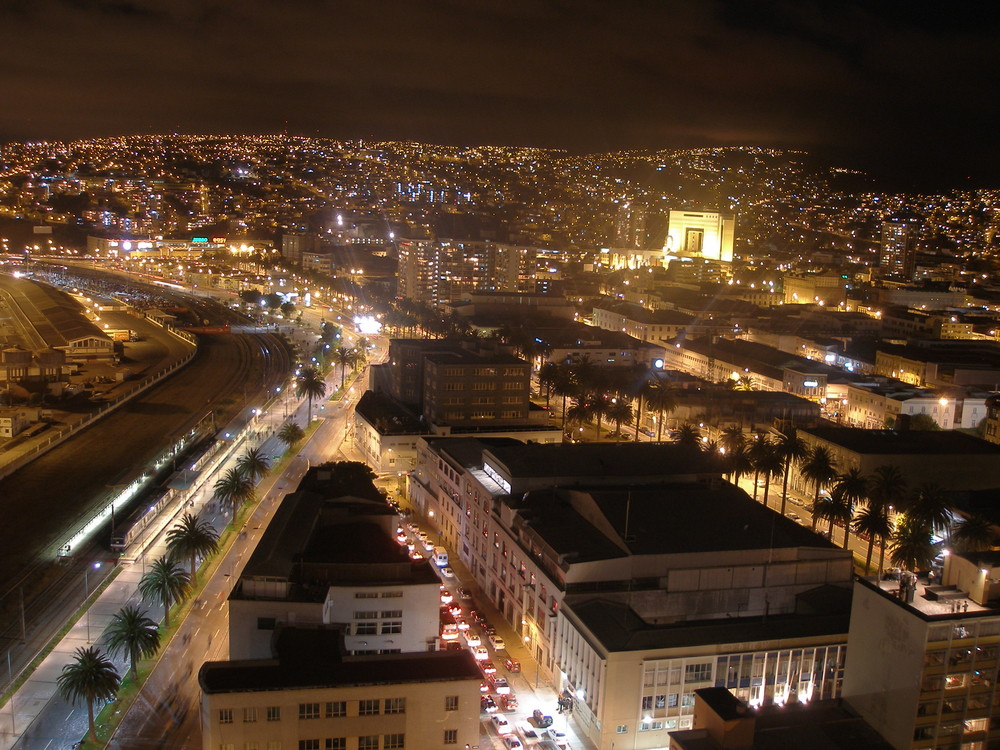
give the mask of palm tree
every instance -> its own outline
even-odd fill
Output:
[[[743,445],[729,451],[724,454],[724,464],[728,473],[729,482],[737,483],[741,477],[749,475],[753,470],[753,462],[748,445]]]
[[[893,530],[888,511],[888,506],[882,504],[869,501],[866,507],[859,512],[852,524],[856,533],[868,536],[868,547],[865,568],[867,574],[870,570],[873,550],[876,539],[880,540],[880,547],[883,551],[887,539],[891,536]]]
[[[766,440],[761,442],[754,456],[754,469],[757,474],[763,476],[765,481],[763,497],[763,505],[767,506],[771,479],[781,477],[784,467],[784,460],[777,450],[776,444]]]
[[[146,612],[133,605],[128,605],[115,614],[107,631],[107,645],[112,655],[123,654],[128,656],[132,678],[137,679],[137,663],[140,658],[152,656],[158,650],[160,643],[160,634],[154,621],[148,617]]]
[[[255,490],[253,481],[235,468],[230,468],[213,484],[213,498],[228,503],[232,506],[234,522],[237,511],[242,504],[252,501],[255,494]]]
[[[189,574],[172,559],[168,557],[160,557],[152,563],[149,570],[141,578],[138,585],[138,591],[144,600],[157,601],[164,606],[164,626],[169,629],[169,609],[172,604],[182,598],[188,589],[191,580]]]
[[[860,506],[868,500],[869,481],[857,467],[853,467],[846,472],[839,475],[831,495],[837,502],[839,512],[835,513],[833,520],[845,522],[845,534],[843,547],[847,549],[850,530],[850,522],[853,518],[854,508]],[[843,509],[846,508],[850,515],[845,519]]]
[[[60,694],[64,699],[73,704],[82,698],[87,702],[89,732],[88,741],[97,742],[94,720],[94,701],[113,701],[122,680],[112,662],[95,646],[77,648],[73,662],[64,666],[57,680],[57,686]]]
[[[767,455],[770,450],[770,444],[766,435],[762,433],[757,433],[748,445],[748,454],[754,470],[753,493],[753,501],[757,502],[758,487],[758,483],[760,476],[760,470],[759,466],[761,459]]]
[[[302,428],[294,422],[288,422],[281,427],[277,434],[278,439],[284,443],[290,448],[299,442],[304,438],[305,434]]]
[[[568,414],[567,413],[567,398],[577,398],[581,396],[581,392],[572,370],[569,366],[562,364],[558,364],[553,382],[552,389],[555,394],[561,397],[562,401],[562,430],[565,432]]]
[[[334,350],[334,355],[337,363],[341,369],[341,383],[340,388],[343,390],[346,378],[346,367],[349,365],[353,367],[357,362],[357,350],[341,346]]]
[[[317,370],[313,367],[306,367],[301,369],[296,379],[295,390],[297,398],[308,397],[307,423],[311,425],[311,411],[314,398],[322,398],[326,395],[327,387],[326,382]]]
[[[265,476],[270,467],[270,462],[260,447],[249,448],[242,456],[237,459],[236,466],[237,470],[256,484],[258,480]]]
[[[574,398],[567,409],[564,412],[564,424],[568,422],[571,425],[576,425],[581,426],[590,419],[591,414],[590,405],[581,398]]]
[[[952,518],[946,496],[940,486],[932,482],[925,482],[918,487],[907,509],[906,514],[921,524],[929,527],[932,532],[938,532],[945,537],[951,525]]]
[[[835,524],[844,526],[844,533],[843,548],[847,549],[848,545],[850,525],[853,515],[854,506],[849,497],[835,486],[829,497],[822,498],[818,507],[814,512],[814,516],[818,511],[825,520],[829,521],[828,536],[831,542],[835,543],[833,536],[833,529]]]
[[[685,423],[678,428],[674,436],[674,440],[677,445],[684,446],[690,448],[700,449],[702,440],[702,436],[699,428],[691,423]]]
[[[952,538],[960,552],[970,553],[985,551],[991,549],[997,537],[996,530],[991,522],[981,515],[975,514],[965,518],[956,525]]]
[[[915,571],[929,566],[934,556],[934,549],[931,539],[931,530],[929,526],[915,519],[904,517],[903,521],[896,529],[892,536],[894,547],[890,554],[890,560],[893,564],[905,569]]]
[[[734,389],[740,391],[751,391],[755,390],[755,385],[753,377],[748,374],[744,374],[734,381]]]
[[[646,397],[650,390],[652,385],[650,381],[642,379],[632,389],[632,394],[636,400],[636,406],[634,418],[635,429],[634,436],[634,440],[638,443],[642,416],[643,407]]]
[[[616,399],[607,407],[606,414],[608,419],[615,424],[617,432],[620,436],[622,424],[631,424],[634,418],[633,409],[630,403],[622,399]]]
[[[816,510],[819,506],[820,491],[837,477],[835,461],[827,448],[823,446],[816,446],[800,465],[801,474],[809,481],[814,482],[815,490],[811,529],[815,530],[817,519]]]
[[[869,488],[869,496],[870,500],[887,506],[888,510],[898,510],[904,500],[907,483],[898,467],[894,465],[882,465],[874,469]]]
[[[210,524],[189,513],[184,513],[179,523],[168,531],[166,538],[168,552],[175,558],[187,557],[190,562],[190,576],[193,583],[197,584],[197,556],[204,558],[218,550],[218,533]]]
[[[728,454],[746,445],[746,436],[741,427],[734,425],[724,429],[721,434],[720,439],[720,444]]]
[[[780,434],[775,443],[775,450],[782,461],[783,471],[781,504],[780,513],[784,516],[786,507],[788,482],[790,470],[793,463],[798,463],[808,455],[808,445],[793,431],[788,431]]]
[[[648,389],[646,395],[647,408],[657,412],[657,441],[662,441],[662,432],[666,414],[671,412],[678,406],[673,389],[667,384],[661,381],[655,381]]]
[[[550,398],[553,390],[560,376],[560,366],[552,362],[547,362],[539,368],[538,379],[540,386],[545,386],[546,409],[550,404]]]

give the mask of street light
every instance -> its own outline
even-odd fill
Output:
[[[84,604],[86,616],[87,632],[87,642],[90,643],[91,641],[90,620],[89,616],[90,610],[87,600],[89,597],[89,571],[90,567],[89,565],[84,568],[85,578],[85,595]],[[95,570],[99,570],[101,567],[101,562],[95,562],[93,566]]]

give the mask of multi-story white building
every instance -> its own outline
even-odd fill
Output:
[[[273,656],[268,658],[203,664],[198,678],[202,691],[202,747],[206,750],[448,750],[475,746],[479,740],[479,686],[482,676],[470,653],[452,651],[366,656],[345,656],[338,629],[284,627],[276,636]]]
[[[669,212],[669,223],[664,253],[673,257],[705,258],[718,261],[731,262],[733,258],[733,248],[735,229],[735,219],[734,215],[715,212],[701,212],[681,210],[674,210]]]
[[[582,729],[598,747],[609,747],[615,735],[639,730],[644,721],[651,734],[637,737],[635,747],[659,747],[668,740],[651,729],[682,728],[693,704],[684,696],[704,684],[742,674],[744,660],[754,684],[733,678],[748,700],[763,703],[837,694],[846,632],[852,557],[817,535],[753,502],[742,491],[723,481],[710,456],[664,443],[525,445],[509,440],[429,439],[420,443],[417,468],[410,476],[409,495],[473,575],[476,584],[530,648],[545,679],[576,696]],[[698,680],[675,680],[674,670],[696,664]],[[646,685],[646,673],[663,667],[667,682]]]

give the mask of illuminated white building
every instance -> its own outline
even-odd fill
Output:
[[[681,258],[702,258],[727,262],[732,262],[735,227],[735,219],[734,215],[715,212],[701,212],[681,210],[670,211],[668,229],[664,251],[666,255]]]

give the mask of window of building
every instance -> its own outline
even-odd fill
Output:
[[[235,750],[235,744],[233,743],[221,743],[220,746],[219,750]]]
[[[379,735],[370,735],[368,736],[358,736],[358,750],[379,750]]]
[[[245,742],[244,745],[244,750],[259,750],[259,743],[255,742]]]
[[[379,596],[377,592],[355,592],[354,597],[356,599],[373,599]],[[358,614],[356,613],[356,619]]]
[[[379,624],[376,620],[369,622],[355,622],[353,628],[353,633],[356,635],[374,635],[378,634]]]
[[[712,666],[711,662],[696,664],[689,664],[685,666],[685,682],[701,682],[711,680],[712,676]]]
[[[327,702],[325,712],[326,718],[334,718],[347,716],[347,701],[336,701],[334,702]]]
[[[518,382],[504,382],[503,385],[503,391],[512,391],[523,390],[522,384]]]
[[[445,729],[444,732],[444,744],[448,745],[457,744],[457,739],[458,731],[455,729]]]
[[[233,710],[228,708],[226,709],[219,709],[219,724],[233,724]]]
[[[320,743],[319,739],[303,739],[298,741],[298,746],[299,750],[320,750]]]
[[[681,704],[682,708],[689,708],[693,707],[695,702],[695,698],[693,694],[682,694]]]
[[[335,738],[327,738],[325,742],[325,750],[347,750],[347,741],[346,737],[337,737]]]
[[[404,733],[395,733],[393,734],[387,734],[383,736],[383,750],[398,750],[404,747]]]
[[[641,706],[642,710],[651,710],[653,707],[653,696],[643,696],[641,702]]]
[[[392,698],[390,699],[385,699],[384,704],[384,714],[400,714],[405,713],[406,698]]]
[[[676,708],[678,704],[678,693],[672,693],[668,695],[667,704],[668,708]]]
[[[459,706],[459,698],[456,694],[456,696],[445,696],[445,711],[457,711]]]
[[[359,715],[364,716],[379,715],[380,703],[379,699],[367,699],[359,701]]]
[[[381,634],[398,634],[402,632],[402,621],[386,621],[381,624]]]
[[[389,619],[402,618],[403,614],[402,610],[390,610],[386,611],[381,611],[381,619]]]
[[[357,620],[371,620],[376,619],[380,616],[378,611],[355,611],[352,619]]]
[[[400,598],[404,595],[402,591],[385,591],[380,594],[381,598]]]
[[[308,719],[316,719],[320,718],[320,703],[301,703],[299,706],[299,720]]]
[[[273,722],[280,721],[280,706],[271,706],[266,708],[266,718],[268,722]]]
[[[281,742],[273,740],[268,742],[267,746],[267,750],[281,750]]]
[[[257,722],[257,708],[255,707],[243,708],[243,723],[253,723]]]
[[[616,729],[616,733],[621,734],[627,733],[628,731],[628,725],[617,725]]]

